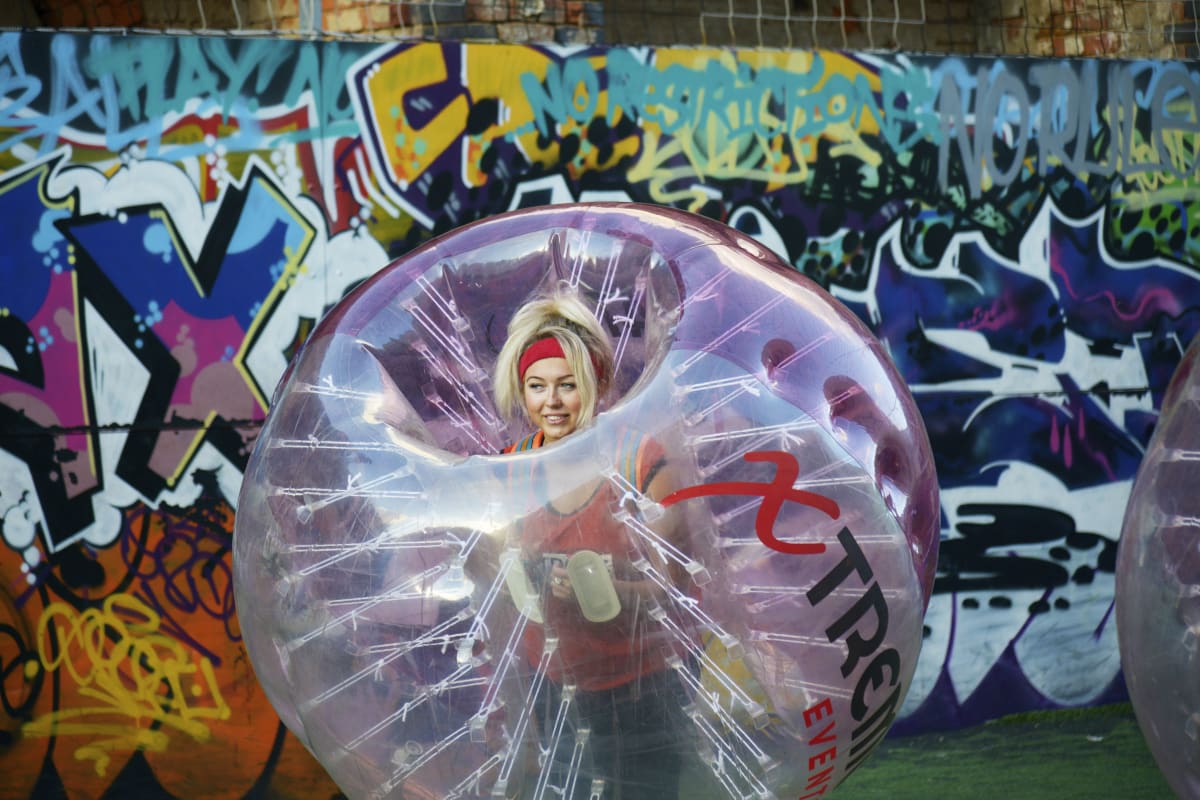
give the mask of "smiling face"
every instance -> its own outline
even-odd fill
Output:
[[[534,362],[526,371],[522,384],[523,397],[526,411],[534,425],[543,431],[545,444],[556,441],[574,432],[578,426],[582,402],[575,376],[565,358],[553,357]]]

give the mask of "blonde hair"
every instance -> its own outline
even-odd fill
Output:
[[[589,424],[596,411],[599,399],[609,384],[613,369],[613,349],[610,339],[593,314],[576,295],[562,292],[535,298],[519,308],[509,322],[507,338],[498,356],[494,371],[494,395],[498,411],[508,420],[528,419],[519,367],[520,356],[535,342],[548,337],[556,339],[575,378],[581,401],[579,428]]]

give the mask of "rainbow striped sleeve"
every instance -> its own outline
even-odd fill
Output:
[[[502,452],[506,454],[538,448],[542,446],[544,438],[544,432],[540,430],[505,448]]]
[[[617,453],[616,467],[626,479],[641,492],[645,492],[655,475],[665,462],[665,453],[661,445],[653,438],[634,430],[625,430],[620,435]]]

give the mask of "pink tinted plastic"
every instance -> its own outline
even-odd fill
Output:
[[[1200,798],[1200,608],[1200,372],[1196,369],[1200,348],[1200,339],[1193,341],[1171,381],[1155,432],[1136,478],[1123,523],[1116,572],[1116,606],[1119,646],[1123,670],[1139,724],[1159,767],[1175,792],[1182,798]]]
[[[247,470],[235,528],[235,592],[247,647],[260,680],[279,713],[350,797],[562,796],[566,791],[635,797],[642,767],[602,768],[593,763],[590,736],[601,723],[582,712],[588,663],[564,667],[556,659],[630,615],[638,617],[638,647],[663,670],[636,682],[675,716],[668,749],[681,758],[681,787],[703,787],[715,797],[795,797],[830,789],[858,767],[883,737],[901,705],[917,659],[936,560],[939,514],[936,479],[925,429],[903,382],[868,329],[830,296],[751,239],[712,220],[659,207],[605,204],[549,207],[498,216],[451,232],[384,269],[327,314],[283,379]],[[498,452],[528,432],[500,422],[491,399],[491,370],[513,311],[535,293],[563,285],[578,291],[612,335],[617,354],[613,391],[594,424],[549,447],[510,456]],[[528,547],[557,492],[600,488],[619,499],[605,512],[622,531],[623,550],[587,560],[589,581],[609,562],[657,586],[657,599],[609,620],[612,597],[597,589],[595,619],[568,630],[549,630],[547,582]],[[660,505],[642,493],[629,474],[630,443],[651,443],[665,451],[676,491]],[[676,519],[670,541],[656,536],[658,522]]]

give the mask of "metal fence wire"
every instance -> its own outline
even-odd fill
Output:
[[[0,9],[0,26],[15,28],[89,29],[104,28],[179,32],[385,39],[405,37],[507,41],[603,42],[622,45],[813,48],[991,55],[1076,56],[1143,58],[1200,58],[1199,0],[7,0]]]

